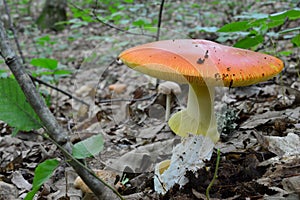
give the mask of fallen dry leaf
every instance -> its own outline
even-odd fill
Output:
[[[125,84],[116,83],[116,84],[109,85],[109,90],[117,94],[121,94],[121,93],[125,92],[125,91],[127,87],[127,85]]]

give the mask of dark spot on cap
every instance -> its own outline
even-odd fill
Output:
[[[264,57],[264,59],[267,59],[267,57]]]
[[[230,71],[230,67],[227,67],[227,71],[229,72]]]
[[[217,81],[221,79],[221,77],[219,73],[216,73],[215,76],[215,78]]]
[[[228,74],[222,74],[222,78],[223,80],[229,76]]]
[[[262,74],[263,78],[265,74],[263,72]]]
[[[195,45],[195,47],[198,47],[198,45]]]
[[[205,60],[205,59],[200,58],[197,60],[197,64],[203,64]]]
[[[204,58],[208,58],[209,57],[208,53],[208,49],[205,54]]]

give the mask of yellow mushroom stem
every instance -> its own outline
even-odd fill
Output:
[[[217,130],[217,125],[214,110],[214,87],[209,87],[205,85],[200,86],[199,82],[190,82],[189,85],[189,92],[188,97],[187,108],[176,113],[171,117],[168,123],[172,131],[178,135],[184,137],[188,136],[188,134],[200,135],[200,134],[208,137],[215,143],[218,141],[220,136]]]

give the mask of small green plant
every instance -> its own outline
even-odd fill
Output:
[[[35,40],[35,45],[36,50],[35,54],[41,57],[47,57],[53,54],[53,44],[54,46],[57,42],[48,34],[40,37],[36,37]]]
[[[56,59],[42,58],[35,58],[31,60],[30,64],[36,67],[37,68],[34,72],[33,70],[31,75],[34,77],[38,77],[39,78],[45,82],[57,85],[59,84],[59,79],[63,77],[67,76],[71,74],[71,71],[67,69],[67,66],[60,64]],[[51,99],[51,95],[48,90],[45,90],[41,88],[39,90],[41,94],[43,94],[47,103],[47,105],[50,105]]]
[[[45,80],[50,82],[55,83],[57,82],[59,78],[67,76],[71,74],[71,71],[67,69],[67,67],[66,66],[59,63],[56,59],[42,58],[35,58],[31,60],[30,64],[38,68],[37,69],[37,70],[33,72],[32,71],[32,76],[37,77],[41,77]]]
[[[220,149],[217,149],[217,157],[215,169],[214,173],[213,178],[208,186],[206,190],[206,196],[207,200],[211,199],[210,198],[210,195],[209,194],[210,190],[213,185],[215,181],[218,177],[218,172],[220,160]]]
[[[32,190],[28,193],[24,199],[25,200],[31,200],[35,197],[34,196],[40,188],[51,176],[55,170],[58,166],[59,165],[59,161],[55,159],[48,159],[50,160],[46,160],[38,165],[36,169],[35,169],[33,182],[32,186]]]

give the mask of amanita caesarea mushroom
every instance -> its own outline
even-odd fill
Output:
[[[158,192],[163,193],[177,183],[183,186],[187,181],[184,175],[187,170],[195,170],[201,167],[201,159],[210,159],[214,145],[219,139],[220,135],[217,130],[217,125],[214,110],[214,87],[219,86],[231,87],[246,86],[267,80],[275,76],[282,71],[284,65],[282,61],[275,57],[261,53],[222,45],[211,41],[194,39],[181,39],[179,40],[171,40],[159,41],[142,45],[128,49],[119,55],[119,59],[125,64],[131,68],[140,72],[160,79],[189,84],[189,90],[187,108],[176,113],[171,117],[168,123],[173,132],[183,137],[182,142],[174,148],[169,168],[164,171],[160,181],[164,184],[163,189],[158,187]]]

